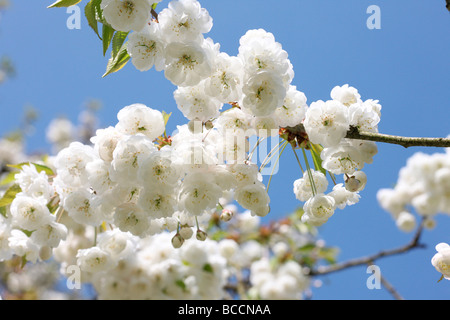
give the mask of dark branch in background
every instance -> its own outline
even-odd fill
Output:
[[[381,258],[400,254],[408,252],[413,249],[418,248],[423,248],[426,246],[419,242],[423,229],[423,221],[422,221],[415,234],[412,240],[407,244],[398,248],[382,251],[376,254],[369,256],[353,259],[346,262],[340,263],[335,264],[327,266],[322,266],[315,270],[311,270],[310,275],[312,276],[323,275],[339,271],[353,267],[364,265],[370,265],[377,260]]]
[[[446,7],[450,12],[450,0],[446,0]]]
[[[382,275],[380,278],[381,283],[392,296],[397,300],[404,300],[404,299],[396,290]]]

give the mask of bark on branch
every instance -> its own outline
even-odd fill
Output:
[[[406,148],[415,146],[428,147],[450,147],[450,138],[439,138],[417,137],[407,137],[370,132],[359,131],[358,128],[351,126],[345,137],[349,139],[364,140],[400,145]],[[308,136],[302,123],[294,127],[287,127],[282,130],[282,133],[286,132],[285,139],[291,142],[296,140],[298,145],[305,141],[308,141]]]
[[[407,244],[398,248],[387,250],[381,251],[373,255],[354,259],[341,263],[335,264],[328,266],[322,266],[315,270],[311,270],[310,275],[312,276],[323,275],[339,271],[353,267],[364,265],[373,264],[377,260],[384,257],[391,256],[408,252],[413,249],[418,248],[423,248],[426,246],[419,242],[423,229],[423,220],[415,234],[412,240]]]
[[[380,142],[400,145],[406,148],[415,146],[430,147],[450,147],[450,138],[437,138],[415,137],[407,137],[399,136],[368,132],[360,132],[356,127],[351,127],[347,134],[346,138],[350,139],[367,140],[375,142]]]

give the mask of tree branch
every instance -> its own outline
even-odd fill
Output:
[[[406,148],[415,146],[430,147],[450,147],[450,138],[435,138],[413,137],[406,137],[390,135],[378,133],[368,132],[361,132],[355,127],[351,127],[347,134],[346,138],[350,139],[367,140],[376,142],[380,142],[400,145]]]
[[[353,267],[364,265],[371,264],[376,260],[385,257],[405,253],[413,249],[417,248],[421,248],[426,247],[418,242],[422,233],[423,227],[423,220],[415,234],[411,242],[401,247],[389,250],[382,251],[376,254],[369,256],[358,258],[344,262],[339,264],[335,264],[328,266],[322,266],[315,270],[311,270],[310,275],[312,276],[323,275],[339,271]]]
[[[406,148],[415,146],[430,147],[450,147],[450,138],[438,138],[416,137],[407,137],[383,134],[379,133],[359,131],[357,127],[350,126],[346,136],[347,139],[365,140],[400,145]],[[297,140],[298,145],[299,144],[308,139],[307,133],[302,123],[292,127],[287,127],[282,129],[282,133],[286,132],[285,139],[291,142]]]

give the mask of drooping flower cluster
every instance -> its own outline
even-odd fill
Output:
[[[394,188],[388,188],[380,189],[377,194],[378,201],[382,208],[389,212],[400,229],[408,232],[413,230],[417,223],[413,211],[425,219],[425,226],[431,228],[435,226],[434,216],[439,213],[450,214],[450,150],[447,148],[445,153],[426,154],[421,152],[417,152],[407,160],[406,166],[399,171],[399,176]]]
[[[347,205],[351,205],[359,201],[359,192],[364,189],[367,179],[365,173],[361,170],[366,163],[372,163],[373,157],[377,152],[377,148],[374,142],[368,141],[345,139],[347,133],[351,127],[364,131],[373,132],[378,132],[377,126],[380,119],[380,113],[381,107],[377,101],[371,100],[362,101],[356,88],[346,85],[333,88],[331,92],[331,100],[325,101],[320,100],[312,103],[307,110],[303,124],[310,143],[321,146],[320,156],[322,167],[332,175],[344,175],[345,185],[340,183],[335,185],[329,194],[325,194],[328,187],[328,180],[322,171],[308,170],[304,172],[304,176],[294,182],[294,193],[299,201],[305,201],[303,219],[315,225],[320,225],[324,223],[333,215],[336,208],[342,209]]]

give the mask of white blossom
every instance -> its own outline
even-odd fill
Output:
[[[129,36],[127,47],[127,51],[131,57],[131,61],[136,68],[141,71],[148,71],[154,66],[157,71],[162,71],[165,66],[165,51],[166,43],[162,38],[161,32],[159,29],[159,24],[153,23],[154,24],[147,25],[139,32],[132,32]]]
[[[199,41],[204,33],[208,33],[211,29],[213,24],[212,19],[206,9],[201,7],[201,4],[195,0],[179,0],[175,1],[172,1],[168,4],[168,8],[164,9],[159,13],[158,18],[164,38],[169,42],[180,42]]]
[[[11,222],[13,226],[30,231],[33,231],[42,226],[46,224],[51,222],[54,217],[50,213],[45,203],[34,198],[28,196],[22,195],[17,195],[11,204],[10,213],[11,211],[12,218]]]
[[[335,208],[336,203],[333,197],[322,194],[317,194],[306,202],[303,207],[304,213],[301,220],[315,226],[319,226],[327,222],[330,217],[334,214]]]
[[[324,101],[318,100],[320,101],[313,102],[307,110],[304,122],[304,126],[311,142],[322,145],[325,147],[329,147],[336,146],[346,135],[349,128],[348,109],[340,102],[333,100]]]
[[[106,20],[115,30],[127,32],[132,30],[139,31],[144,28],[147,23],[151,21],[151,6],[154,1],[144,0],[102,0],[101,4],[101,8],[103,11],[103,15]]]
[[[450,280],[450,246],[446,243],[439,243],[436,247],[437,252],[433,257],[431,261],[432,265],[435,267],[438,272],[442,273],[445,279]]]
[[[129,135],[134,135],[139,133],[144,135],[151,140],[153,140],[164,133],[165,127],[164,119],[162,114],[160,111],[152,109],[142,104],[133,104],[120,110],[117,116],[119,121],[116,126],[116,129],[120,132]]]

